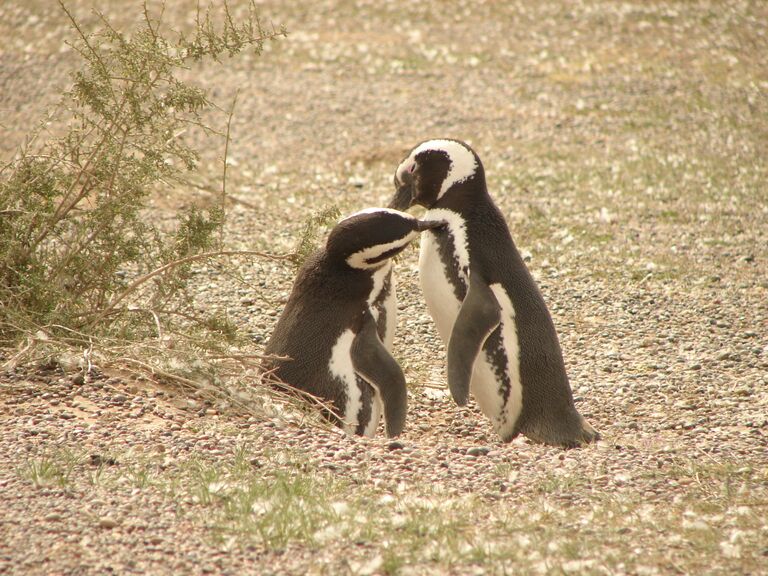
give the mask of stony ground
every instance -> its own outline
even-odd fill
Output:
[[[200,394],[184,393],[96,368],[85,380],[57,365],[0,371],[0,574],[199,573],[226,574],[768,574],[768,59],[768,6],[761,2],[378,2],[331,0],[305,3],[257,2],[264,18],[286,26],[290,34],[263,53],[190,72],[223,106],[240,90],[230,149],[228,246],[288,253],[311,214],[335,204],[344,212],[388,201],[393,170],[407,148],[429,137],[456,137],[472,142],[484,160],[491,189],[539,283],[557,325],[579,408],[604,437],[597,445],[571,452],[532,444],[522,437],[504,446],[475,407],[457,409],[445,391],[444,352],[420,297],[414,249],[398,262],[400,309],[396,354],[410,383],[408,429],[398,440],[349,438],[280,403],[246,417]],[[0,150],[6,159],[57,95],[77,61],[62,42],[71,35],[62,12],[50,2],[11,0],[0,4]],[[199,268],[197,289],[205,306],[223,309],[249,334],[257,352],[274,325],[294,274],[290,263],[242,261]],[[151,215],[160,219],[185,202],[205,202],[220,181],[221,144],[206,143],[197,190],[173,190],[158,201]],[[188,24],[194,1],[166,0],[166,18],[178,29]],[[97,3],[123,27],[142,13],[114,0]],[[68,2],[85,27],[96,25],[87,0]]]

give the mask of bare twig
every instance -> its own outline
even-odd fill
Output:
[[[217,251],[213,252],[207,252],[186,257],[166,264],[136,279],[95,317],[87,326],[91,327],[100,321],[116,308],[119,303],[149,280],[172,269],[185,264],[217,257],[228,256],[249,256],[265,258],[273,260],[287,260],[291,258],[291,255],[277,255],[255,251]]]
[[[232,120],[239,93],[237,90],[236,92],[229,109],[226,126],[224,154],[222,173],[221,200],[221,208],[223,212],[225,221],[226,221],[226,203],[227,197],[226,188],[228,164],[229,147],[231,139],[230,137]],[[225,226],[222,224],[219,231],[220,235],[220,244],[223,245],[224,239]]]
[[[229,359],[236,360],[241,362],[253,359],[256,360],[287,360],[288,357],[279,355],[259,354],[254,353],[252,354],[239,354],[234,353],[230,354],[222,354],[224,355],[211,354],[206,357],[216,360],[225,359]]]

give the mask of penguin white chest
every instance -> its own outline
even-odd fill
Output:
[[[371,292],[367,301],[370,311],[375,321],[379,322],[379,317],[382,312],[385,314],[385,333],[382,339],[386,349],[391,351],[392,349],[397,320],[396,287],[396,282],[394,273],[392,273],[392,264],[388,261],[385,265],[378,269],[373,275],[373,287]],[[382,301],[380,296],[383,290],[387,290]]]
[[[421,285],[428,308],[443,341],[448,345],[462,302],[456,294],[454,283],[459,281],[463,292],[468,288],[470,263],[465,222],[458,213],[443,209],[428,210],[425,218],[446,220],[453,252],[442,249],[435,235],[427,232],[422,239],[419,264]],[[505,436],[510,434],[521,411],[522,397],[519,372],[517,336],[512,303],[500,285],[495,284],[491,287],[501,312],[500,332],[499,336],[506,366],[499,366],[491,351],[481,351],[475,361],[470,387],[480,409],[490,418],[498,432]],[[502,390],[507,381],[511,389],[505,401]]]
[[[362,405],[362,395],[357,382],[357,378],[351,355],[351,350],[355,335],[351,329],[346,329],[341,334],[332,348],[330,361],[328,367],[330,372],[337,380],[342,382],[346,393],[346,401],[343,428],[348,434],[354,434],[358,421],[358,415]]]
[[[465,223],[457,213],[444,209],[431,209],[425,215],[424,219],[445,220],[454,249],[453,260],[443,261],[440,251],[440,246],[435,234],[428,232],[422,236],[419,261],[420,283],[429,312],[435,322],[438,331],[444,342],[448,342],[452,329],[461,306],[461,301],[457,296],[453,282],[457,280],[462,283],[465,290],[468,283],[469,257],[466,239]],[[458,270],[458,278],[454,278],[451,268]]]

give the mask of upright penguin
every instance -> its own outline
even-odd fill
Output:
[[[467,144],[454,140],[430,140],[415,146],[398,167],[395,176],[396,193],[390,205],[394,209],[405,210],[417,203],[427,208],[425,219],[447,221],[446,227],[431,230],[422,238],[419,261],[421,285],[429,311],[447,348],[448,386],[457,405],[466,405],[470,390],[482,410],[504,441],[509,441],[521,433],[537,442],[568,447],[578,446],[598,439],[599,435],[576,410],[555,328],[542,296],[516,248],[504,218],[488,194],[483,166],[477,154]]]
[[[439,222],[421,221],[407,214],[386,208],[373,208],[358,212],[340,221],[329,234],[325,247],[310,256],[298,273],[286,306],[265,349],[270,358],[265,364],[282,382],[326,400],[333,410],[327,416],[350,433],[373,437],[383,410],[387,436],[396,436],[403,431],[407,407],[406,386],[403,372],[382,341],[391,343],[393,327],[393,292],[387,288],[391,275],[391,258],[402,251],[421,231],[443,225]]]

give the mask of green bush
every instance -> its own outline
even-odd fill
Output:
[[[66,129],[61,137],[38,144],[36,138],[0,171],[0,345],[10,345],[33,333],[86,343],[94,337],[136,335],[155,330],[158,316],[153,311],[180,304],[192,262],[217,249],[224,220],[224,183],[220,205],[207,210],[189,209],[180,212],[174,232],[164,232],[143,216],[151,196],[160,187],[181,182],[198,161],[198,152],[180,136],[189,128],[202,128],[210,135],[228,139],[228,131],[216,131],[204,125],[201,114],[214,107],[204,89],[179,80],[179,72],[204,59],[218,61],[248,48],[260,53],[265,42],[285,34],[284,30],[262,28],[252,2],[243,22],[235,22],[226,2],[217,13],[199,11],[192,33],[169,33],[162,25],[162,14],[153,18],[145,3],[143,23],[128,35],[116,29],[101,14],[98,30],[86,33],[66,6],[60,2],[76,33],[72,45],[84,62],[74,75],[72,89],[65,94],[57,118]],[[133,314],[142,307],[153,314]]]

